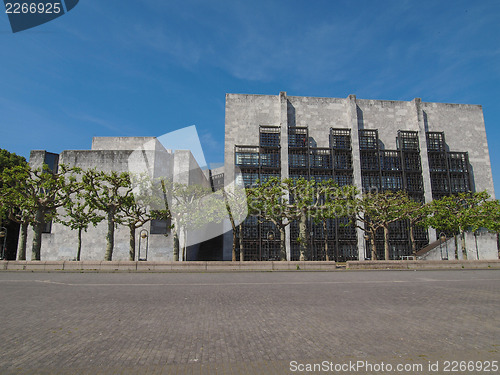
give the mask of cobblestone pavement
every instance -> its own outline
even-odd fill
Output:
[[[200,273],[133,274],[123,273],[0,273],[0,374],[283,374],[300,373],[301,365],[330,361],[337,364],[359,361],[367,363],[419,364],[439,363],[439,370],[432,373],[443,373],[446,360],[491,361],[500,359],[500,270],[470,271],[392,271]],[[375,373],[360,367],[354,371],[348,373]],[[426,371],[402,372],[413,374],[431,373]]]

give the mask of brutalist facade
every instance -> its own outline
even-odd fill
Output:
[[[458,192],[487,190],[494,198],[493,181],[482,109],[481,105],[426,103],[417,98],[411,101],[363,100],[351,95],[346,98],[324,98],[288,96],[284,91],[277,95],[256,95],[226,94],[225,146],[225,182],[235,179],[235,167],[239,168],[244,185],[251,186],[257,180],[263,181],[272,176],[287,178],[333,179],[340,185],[353,185],[364,191],[371,189],[384,190],[404,190],[417,199],[427,201]],[[348,224],[345,219],[329,220],[326,232],[321,225],[310,224],[309,260],[324,260],[323,246],[326,237],[329,243],[330,259],[341,261],[366,258],[370,256],[363,232]],[[246,260],[271,260],[277,258],[279,245],[277,232],[271,223],[259,224],[256,218],[248,217],[243,226]],[[397,222],[391,228],[391,259],[398,259],[411,254],[406,222]],[[287,229],[288,259],[298,260],[298,226],[293,222]],[[420,247],[436,239],[436,232],[419,230],[417,236]],[[227,234],[224,254],[229,252],[231,234]],[[382,238],[378,238],[378,245],[383,253]]]

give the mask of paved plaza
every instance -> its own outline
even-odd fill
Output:
[[[445,373],[446,360],[491,362],[500,359],[500,270],[461,270],[455,271],[379,271],[204,273],[48,273],[0,272],[0,374],[276,374],[313,373],[306,364],[346,364],[361,361],[367,365],[386,363],[425,366],[423,371],[398,372],[412,374]],[[375,373],[363,368],[340,372],[331,369],[325,373]],[[428,370],[429,364],[439,364],[436,371]]]

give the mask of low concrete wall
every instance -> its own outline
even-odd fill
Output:
[[[337,267],[334,261],[327,262],[313,261],[302,262],[298,261],[283,262],[279,261],[257,262],[259,261],[236,262],[199,261],[187,262],[159,262],[115,261],[0,261],[0,271],[57,271],[80,272],[210,272],[233,271],[277,271],[300,270],[313,271],[323,270],[328,271],[335,270]]]
[[[376,269],[380,270],[391,269],[396,269],[400,270],[407,269],[413,270],[422,269],[495,269],[500,269],[500,260],[457,260],[439,261],[431,260],[427,261],[423,260],[410,260],[406,261],[398,260],[392,261],[348,261],[346,268],[350,270],[363,270]]]

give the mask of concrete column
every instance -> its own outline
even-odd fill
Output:
[[[288,150],[288,126],[289,122],[288,115],[288,103],[287,96],[286,92],[280,92],[279,96],[280,114],[279,118],[280,120],[280,142],[281,150],[280,148],[281,174],[281,179],[285,179],[289,177]],[[287,260],[291,260],[290,226],[285,227],[286,236]]]
[[[361,163],[358,130],[359,128],[356,99],[356,95],[349,95],[346,100],[347,114],[349,128],[351,129],[352,154],[353,160],[353,185],[362,193]],[[364,231],[358,228],[356,229],[358,245],[358,260],[365,260],[366,253],[365,246]]]
[[[421,98],[415,98],[412,102],[415,107],[415,117],[414,127],[418,132],[418,136],[420,149],[420,153],[422,172],[424,195],[425,201],[428,202],[432,201],[432,193],[428,155],[426,139],[426,125],[424,121],[424,115],[423,111],[421,107]],[[437,238],[436,230],[432,228],[429,231],[429,242],[434,242]]]

